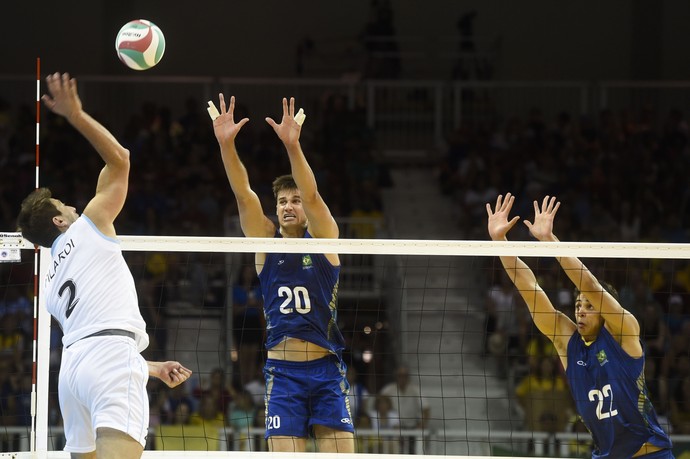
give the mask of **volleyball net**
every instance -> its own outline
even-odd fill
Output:
[[[553,348],[533,326],[525,305],[505,275],[497,256],[518,255],[530,266],[555,307],[572,317],[574,309],[573,287],[555,259],[560,256],[578,256],[597,277],[617,287],[622,305],[638,317],[647,349],[646,377],[651,398],[674,442],[677,455],[690,449],[690,431],[677,414],[679,398],[690,362],[690,244],[452,241],[448,240],[203,238],[122,236],[122,247],[136,283],[142,312],[152,342],[144,354],[149,360],[178,360],[195,372],[193,378],[172,390],[153,378],[149,383],[150,428],[144,457],[216,457],[265,451],[263,408],[263,318],[253,259],[254,252],[340,253],[342,265],[338,305],[338,324],[346,343],[344,359],[350,370],[348,376],[358,452],[385,457],[398,454],[423,454],[433,456],[591,457],[591,437],[577,417]],[[4,292],[2,358],[3,392],[1,402],[4,424],[0,429],[1,451],[19,451],[2,457],[31,457],[30,449],[47,457],[66,457],[57,396],[57,378],[61,353],[60,330],[45,311],[38,285],[37,343],[31,343],[31,306],[21,299],[34,285],[32,250],[22,250],[22,259],[0,264]],[[49,251],[41,248],[38,280],[48,271]],[[36,360],[35,396],[31,393],[31,361]],[[393,384],[414,390],[390,390]],[[24,242],[19,248],[34,249]]]

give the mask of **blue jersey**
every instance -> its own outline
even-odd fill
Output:
[[[264,304],[264,313],[266,321],[266,348],[270,349],[287,337],[305,340],[329,350],[340,357],[344,348],[344,340],[337,326],[337,297],[340,267],[333,266],[323,254],[267,253],[265,263],[259,275]],[[307,231],[305,237],[312,238]],[[278,232],[276,237],[282,237]]]
[[[662,448],[671,448],[671,442],[668,436],[660,426],[654,409],[648,397],[644,376],[644,357],[634,358],[625,353],[606,328],[604,326],[595,341],[587,345],[578,333],[574,333],[568,342],[566,374],[577,410],[592,435],[595,445],[594,458],[630,458],[646,442]]]

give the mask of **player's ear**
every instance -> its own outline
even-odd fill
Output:
[[[58,229],[62,229],[66,224],[66,222],[62,215],[57,215],[52,218],[53,225],[54,224]]]

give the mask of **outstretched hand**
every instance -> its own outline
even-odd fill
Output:
[[[55,113],[63,116],[68,119],[82,110],[82,104],[78,95],[76,79],[70,77],[68,73],[55,73],[46,77],[46,81],[50,95],[44,94],[41,99],[48,108]]]
[[[301,131],[301,124],[295,120],[295,100],[292,96],[289,101],[284,97],[282,101],[283,107],[283,115],[280,124],[277,124],[272,118],[268,117],[266,119],[267,123],[272,127],[280,139],[285,145],[289,145],[298,143]]]
[[[248,118],[244,118],[236,123],[234,119],[235,97],[231,95],[230,103],[226,110],[226,105],[224,95],[220,92],[219,97],[220,113],[213,121],[213,126],[215,135],[220,145],[222,145],[228,142],[234,142],[236,136],[239,131],[249,120]]]
[[[538,202],[534,201],[535,216],[533,223],[526,220],[524,222],[533,236],[540,241],[553,241],[557,240],[553,233],[553,223],[556,213],[560,206],[560,202],[556,202],[556,197],[550,197],[546,195],[543,200],[540,209]]]
[[[508,232],[515,224],[519,220],[519,216],[515,216],[509,221],[508,217],[513,205],[515,198],[511,193],[506,193],[505,198],[501,195],[498,196],[495,206],[493,210],[489,203],[486,204],[486,208],[488,216],[488,231],[492,240],[505,240]]]

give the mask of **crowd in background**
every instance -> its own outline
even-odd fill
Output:
[[[545,119],[540,110],[534,108],[523,117],[514,117],[478,126],[462,126],[452,133],[440,176],[440,182],[444,192],[455,197],[459,225],[468,238],[484,238],[484,226],[476,224],[477,218],[485,216],[485,203],[495,201],[496,196],[509,191],[516,196],[515,214],[525,218],[533,213],[532,202],[546,195],[556,196],[564,204],[559,211],[556,230],[562,240],[591,241],[664,242],[680,243],[689,241],[687,208],[690,204],[690,184],[687,179],[690,162],[688,147],[689,125],[682,112],[678,109],[662,114],[647,108],[639,112],[603,110],[597,117],[578,117],[563,112],[555,119]]]
[[[523,117],[515,117],[482,125],[464,125],[449,135],[447,151],[437,166],[440,187],[455,203],[452,213],[458,224],[458,239],[486,239],[485,204],[508,190],[517,196],[514,213],[528,219],[533,213],[532,200],[555,194],[563,204],[556,220],[555,234],[567,241],[688,242],[689,161],[688,125],[681,111],[659,114],[647,109],[639,113],[603,111],[598,118],[578,118],[565,113],[552,120],[543,118],[536,108]],[[186,114],[174,114],[167,108],[149,102],[130,118],[125,131],[116,135],[131,152],[132,163],[128,201],[116,224],[118,234],[217,236],[227,235],[236,210],[204,105],[191,100]],[[690,265],[686,260],[595,260],[590,268],[619,288],[622,305],[638,317],[647,349],[647,381],[655,408],[670,421],[673,433],[690,433]],[[374,134],[367,128],[362,105],[350,110],[341,94],[325,94],[320,113],[306,124],[303,145],[324,196],[335,217],[382,215],[381,189],[390,184],[387,166],[378,160]],[[0,422],[4,425],[28,425],[30,404],[33,270],[28,257],[23,264],[0,264],[2,279],[0,302]],[[181,264],[165,256],[157,262],[129,253],[144,312],[152,337],[151,356],[161,357],[165,348],[165,302],[189,295],[210,308],[224,308],[227,279],[217,263],[193,257]],[[218,422],[260,426],[261,400],[255,396],[261,353],[251,348],[252,370],[240,381],[206,368],[210,381],[199,384],[193,394],[152,386],[152,425],[180,422]],[[47,115],[41,130],[41,183],[80,212],[93,192],[102,161],[62,118]],[[529,369],[517,376],[559,378],[559,365],[548,366],[553,357],[520,315],[524,305],[502,286],[496,269],[487,269],[489,312],[487,349],[516,358],[510,361]],[[34,186],[35,120],[29,107],[12,107],[0,102],[0,229],[12,231],[20,201]],[[275,176],[288,172],[287,157],[278,139],[264,122],[249,123],[237,137],[237,146],[266,210],[274,207],[270,184]],[[572,297],[555,265],[540,259],[539,280],[563,311],[572,314]],[[529,391],[515,377],[516,398],[524,400]],[[251,116],[249,107],[237,106],[236,117]],[[545,428],[565,429],[558,418]],[[243,311],[236,311],[241,320],[255,320]],[[59,415],[53,402],[52,422],[59,423]],[[380,387],[367,387],[375,395]],[[53,345],[59,349],[58,332]],[[548,387],[562,387],[556,381]],[[184,266],[185,273],[174,272]]]

